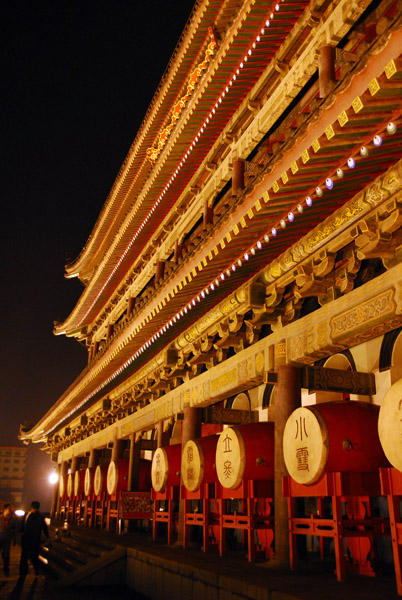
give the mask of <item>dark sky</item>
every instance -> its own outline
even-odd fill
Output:
[[[3,5],[0,28],[1,67],[1,201],[0,400],[1,404],[0,445],[16,445],[19,423],[26,421],[33,424],[49,409],[86,365],[86,351],[75,340],[53,335],[53,320],[65,320],[73,308],[83,289],[78,280],[64,280],[64,264],[78,256],[88,237],[141,122],[193,6],[193,0],[146,0],[57,0],[16,0]]]

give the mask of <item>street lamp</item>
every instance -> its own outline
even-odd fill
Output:
[[[53,485],[57,483],[59,479],[59,477],[57,473],[56,472],[52,472],[49,476],[48,481],[49,479],[49,483]]]

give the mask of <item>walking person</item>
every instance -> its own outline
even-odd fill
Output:
[[[43,515],[39,512],[40,504],[37,500],[31,503],[31,511],[27,514],[22,526],[22,530],[21,547],[22,545],[20,564],[20,577],[24,579],[28,572],[28,559],[30,559],[36,575],[39,575],[39,553],[41,542],[41,533],[42,531],[48,540],[49,538],[48,528]]]
[[[10,503],[5,503],[3,506],[3,510],[0,519],[0,545],[3,563],[3,570],[6,577],[10,576],[9,575],[10,553],[11,543],[16,544],[17,528],[17,523],[16,519],[12,513]]]

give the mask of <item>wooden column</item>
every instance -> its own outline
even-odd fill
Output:
[[[71,473],[73,473],[78,470],[79,470],[80,467],[81,457],[77,456],[78,457],[73,457],[71,467]]]
[[[286,423],[291,413],[301,405],[301,375],[300,368],[286,364],[286,342],[281,342],[275,348],[275,369],[278,374],[278,381],[275,391],[274,409],[275,413],[275,563],[279,566],[289,568],[289,535],[287,501],[282,495],[282,477],[288,474],[283,457],[283,434]]]
[[[232,177],[232,195],[235,196],[239,194],[243,190],[245,186],[244,179],[244,175],[245,165],[244,160],[238,159],[233,162]]]
[[[181,257],[182,253],[182,245],[177,239],[175,242],[174,258],[173,259],[176,264]]]
[[[182,429],[182,449],[185,445],[189,440],[195,439],[201,436],[202,414],[202,409],[193,407],[184,408],[184,417]],[[183,546],[184,530],[184,501],[180,499],[180,506],[178,524],[178,538],[177,543]]]
[[[157,284],[163,276],[164,274],[165,265],[165,261],[159,260],[158,259],[156,263],[155,280]]]
[[[335,63],[336,49],[332,46],[322,46],[320,50],[319,65],[319,84],[320,98],[324,98],[327,93],[329,84],[335,82]]]
[[[203,220],[204,227],[209,224],[213,223],[213,206],[210,206],[209,203],[208,199],[206,198],[204,203],[204,207]]]
[[[157,448],[161,448],[163,445],[163,421],[160,421],[156,423],[157,439]]]
[[[128,300],[127,310],[127,314],[128,316],[133,312],[135,304],[135,299],[134,297],[130,297]]]
[[[100,449],[91,449],[90,452],[88,464],[89,469],[90,468],[95,468],[99,463],[99,462],[101,451]]]
[[[113,446],[112,450],[111,461],[116,461],[122,458],[123,456],[124,448],[125,444],[124,440],[115,438],[113,442]]]
[[[130,446],[129,463],[128,474],[127,487],[127,491],[138,491],[139,475],[140,468],[141,450],[141,441],[136,442],[136,435],[134,432],[130,437]]]

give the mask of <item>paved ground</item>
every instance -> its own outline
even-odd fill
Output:
[[[395,580],[393,573],[387,573],[374,578],[349,573],[345,582],[337,582],[331,562],[325,564],[311,560],[300,572],[276,570],[272,561],[248,564],[243,552],[229,552],[221,558],[215,550],[204,555],[196,546],[185,550],[179,546],[168,546],[162,542],[155,545],[147,534],[128,534],[119,536],[102,532],[102,537],[106,535],[115,543],[135,548],[156,556],[163,560],[175,561],[199,567],[213,573],[218,573],[234,580],[243,580],[269,589],[273,598],[291,600],[402,600],[396,593]],[[52,581],[46,581],[43,575],[35,576],[31,566],[27,578],[20,582],[18,570],[20,549],[17,545],[11,552],[10,578],[5,578],[0,570],[0,600],[146,600],[144,597],[124,587],[118,588],[71,588],[64,590],[55,588]],[[100,532],[91,530],[91,535],[100,535]]]
[[[53,582],[47,582],[43,574],[36,577],[31,566],[28,574],[24,581],[19,579],[19,571],[20,547],[18,546],[11,548],[10,575],[7,579],[0,570],[0,600],[112,600],[146,600],[143,595],[136,594],[127,587],[113,588],[105,586],[100,587],[59,589],[54,587]]]

